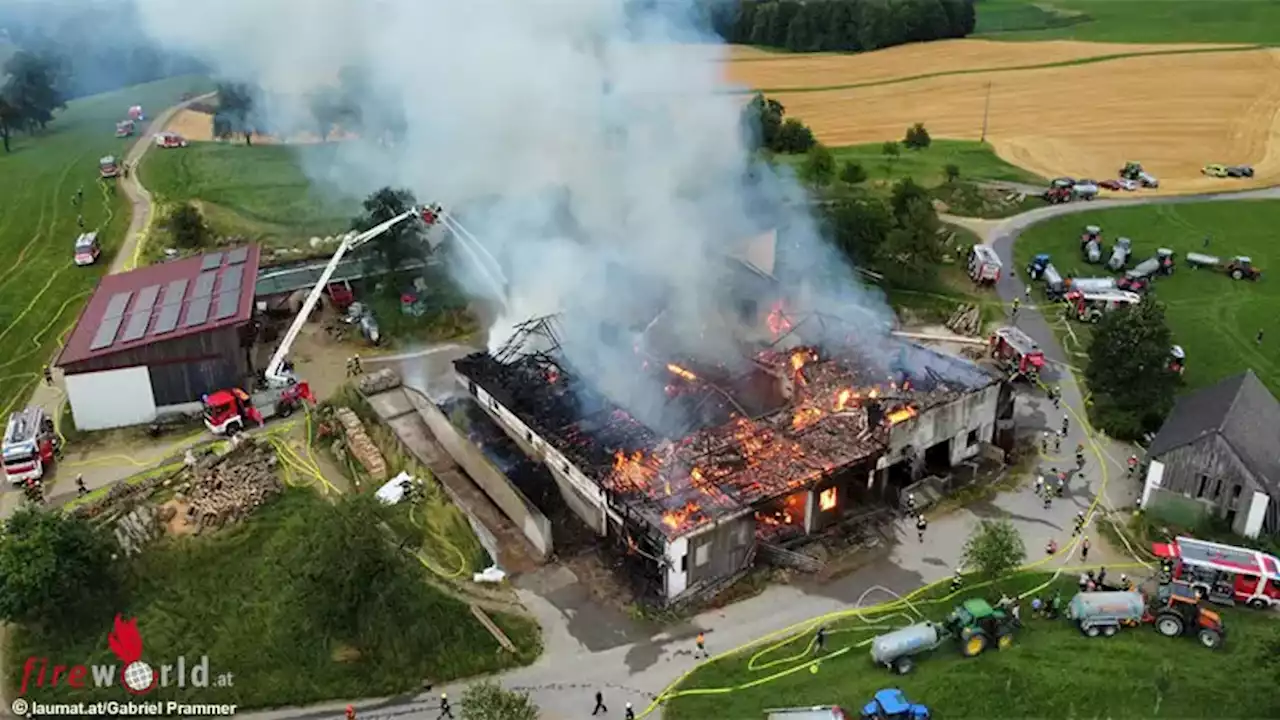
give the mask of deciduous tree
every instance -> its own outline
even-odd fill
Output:
[[[1181,377],[1168,369],[1173,338],[1167,324],[1163,305],[1152,298],[1146,298],[1142,302],[1104,314],[1093,333],[1085,375],[1093,400],[1094,422],[1108,434],[1119,439],[1130,440],[1140,438],[1145,432],[1157,430],[1173,405]]]
[[[0,134],[6,153],[11,152],[11,137],[13,133],[21,128],[22,120],[20,111],[0,93]]]
[[[398,268],[409,258],[430,253],[428,244],[424,240],[424,227],[416,221],[409,220],[400,223],[371,241],[389,270]],[[400,215],[416,205],[416,199],[410,190],[385,187],[376,191],[363,201],[364,213],[353,220],[352,229],[360,233]],[[399,290],[393,282],[386,285],[390,294],[398,294]]]
[[[52,119],[56,111],[65,108],[66,104],[58,83],[60,68],[59,60],[55,56],[18,51],[4,64],[4,74],[7,79],[0,93],[16,111],[16,116],[28,131],[43,130]]]
[[[923,123],[916,123],[907,129],[903,142],[903,144],[910,149],[917,150],[927,149],[931,143],[931,138]]]
[[[829,185],[835,177],[837,166],[836,160],[830,149],[818,142],[810,148],[801,167],[801,176],[811,184],[821,187]]]
[[[527,692],[506,690],[495,682],[486,680],[470,685],[464,692],[460,702],[461,720],[538,720],[540,708],[532,702]]]
[[[182,203],[172,210],[165,221],[165,227],[178,247],[189,249],[199,248],[204,245],[209,236],[209,230],[199,210],[191,203]]]
[[[893,164],[900,155],[901,151],[899,144],[892,141],[886,141],[882,146],[881,153],[885,160],[886,174],[891,176]]]
[[[851,195],[835,198],[827,207],[827,219],[833,240],[841,250],[854,264],[865,267],[873,264],[880,258],[886,238],[893,228],[894,222],[888,207],[877,197]]]
[[[1026,559],[1026,549],[1023,540],[1014,525],[1006,518],[982,520],[969,537],[964,545],[963,556],[965,566],[976,570],[985,577],[992,578],[1001,576],[1021,566]]]
[[[866,181],[868,177],[866,171],[860,163],[851,160],[845,162],[841,169],[840,176],[840,180],[845,183],[851,185],[857,185]]]
[[[48,629],[57,630],[95,622],[102,616],[99,610],[112,607],[120,589],[113,565],[114,538],[95,529],[89,521],[57,511],[22,506],[5,522],[0,538],[0,617],[7,621],[36,624]]]
[[[940,225],[936,212],[927,200],[911,199],[900,213],[895,212],[896,227],[887,235],[885,255],[897,266],[893,270],[913,278],[932,278],[936,276],[943,253],[943,243],[939,235]]]
[[[257,128],[253,126],[255,103],[253,90],[249,86],[239,83],[221,83],[217,86],[218,110],[214,120],[216,136],[228,137],[234,134],[243,134],[247,146],[252,144],[252,135]],[[226,135],[217,133],[220,126]]]

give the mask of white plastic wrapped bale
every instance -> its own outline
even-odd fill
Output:
[[[406,481],[411,484],[415,482],[414,478],[406,472],[402,472],[387,482],[376,491],[376,497],[385,504],[390,505],[394,505],[399,503],[405,498],[404,485]]]
[[[506,579],[506,573],[495,565],[487,568],[481,572],[473,573],[473,581],[477,583],[499,583]]]

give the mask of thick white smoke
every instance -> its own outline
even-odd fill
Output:
[[[501,344],[513,323],[541,314],[564,312],[563,327],[576,364],[613,390],[635,384],[634,328],[643,328],[664,305],[662,324],[671,351],[721,362],[734,358],[737,345],[722,319],[728,297],[727,254],[741,256],[743,240],[777,226],[782,232],[779,252],[790,268],[819,268],[836,277],[813,302],[829,312],[856,310],[880,323],[887,315],[880,297],[861,290],[839,256],[818,236],[799,185],[764,168],[751,168],[740,118],[743,98],[725,85],[717,59],[725,48],[697,28],[689,9],[666,1],[657,9],[617,0],[253,0],[137,0],[148,31],[161,42],[203,58],[227,78],[258,84],[273,101],[267,110],[275,127],[307,127],[309,93],[336,84],[343,68],[356,67],[370,80],[371,96],[361,109],[365,128],[393,124],[402,114],[406,136],[392,148],[366,139],[343,144],[338,168],[324,168],[325,178],[358,196],[385,185],[408,187],[421,199],[461,211],[464,223],[496,256],[510,283],[501,293],[475,273],[459,272],[473,294],[500,295],[506,308],[491,330],[491,345]],[[630,359],[608,358],[613,344]]]

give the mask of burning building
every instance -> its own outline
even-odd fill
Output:
[[[753,562],[756,544],[822,531],[853,509],[896,500],[898,492],[930,468],[941,470],[977,454],[982,443],[991,442],[1007,389],[1000,379],[971,363],[881,334],[871,341],[840,336],[839,320],[814,313],[801,320],[787,316],[777,304],[761,311],[766,338],[742,342],[743,362],[728,364],[653,355],[652,345],[636,346],[629,373],[655,381],[638,385],[661,388],[661,397],[615,399],[576,369],[562,348],[555,316],[529,320],[496,352],[474,354],[454,362],[459,381],[478,403],[529,456],[547,465],[568,505],[599,535],[613,537],[644,572],[650,591],[667,602],[732,576]]]

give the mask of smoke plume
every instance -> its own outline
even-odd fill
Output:
[[[769,280],[725,259],[745,255],[747,239],[778,229],[778,267],[766,271],[819,278],[807,285],[804,303],[835,314],[857,315],[863,328],[880,327],[888,315],[880,298],[860,287],[842,258],[819,236],[804,192],[792,178],[752,161],[740,114],[745,98],[726,85],[718,62],[728,51],[698,22],[693,0],[648,4],[618,0],[270,0],[137,0],[147,28],[161,43],[208,61],[223,77],[262,86],[273,128],[308,127],[308,98],[316,90],[361,78],[361,140],[342,143],[338,165],[310,169],[357,197],[385,185],[408,187],[423,201],[443,203],[485,246],[501,272],[465,253],[455,253],[457,276],[470,292],[503,308],[490,331],[490,346],[499,347],[516,323],[537,315],[561,313],[561,337],[572,364],[615,398],[656,393],[639,387],[636,353],[724,365],[744,361],[740,340],[759,330],[775,298]],[[382,129],[401,128],[395,143],[377,142]]]

